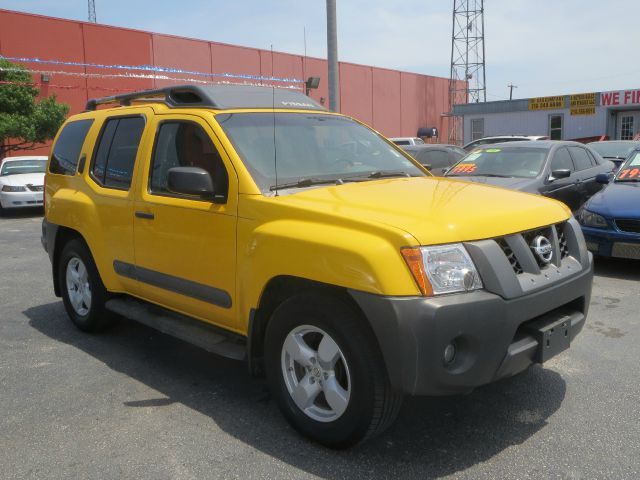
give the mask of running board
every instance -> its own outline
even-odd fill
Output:
[[[161,332],[199,347],[209,352],[228,358],[236,360],[245,360],[247,351],[245,338],[232,333],[227,333],[219,328],[206,323],[149,303],[130,297],[119,297],[107,300],[105,307],[112,312],[145,325]]]

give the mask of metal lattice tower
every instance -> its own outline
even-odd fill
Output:
[[[95,5],[95,0],[88,0],[88,21],[93,23],[97,23]]]
[[[450,78],[449,83],[449,132],[448,139],[450,144],[461,144],[463,137],[463,119],[453,115],[453,106],[457,104],[485,102],[486,96],[484,29],[484,0],[454,0]]]

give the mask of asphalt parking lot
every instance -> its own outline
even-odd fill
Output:
[[[60,300],[53,295],[49,259],[39,243],[41,212],[32,211],[0,217],[0,479],[47,478],[119,479],[288,478],[389,478],[640,479],[640,262],[598,259],[590,314],[585,329],[567,352],[516,377],[480,389],[467,396],[447,398],[408,398],[395,425],[384,435],[350,451],[339,452],[322,448],[298,436],[279,414],[263,383],[249,378],[244,364],[225,360],[131,322],[123,321],[107,333],[91,336],[76,330],[67,318]]]

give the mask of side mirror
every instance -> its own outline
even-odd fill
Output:
[[[214,193],[213,181],[209,173],[204,169],[197,167],[174,167],[169,169],[168,174],[168,190],[173,193],[190,195],[208,199],[213,199]]]
[[[554,170],[551,172],[551,176],[549,177],[549,181],[553,181],[559,179],[566,178],[570,177],[571,173],[572,172],[568,169],[557,169],[559,170]]]
[[[609,183],[610,181],[609,174],[605,173],[601,173],[597,175],[596,174],[595,180],[597,183],[602,184],[604,185]]]

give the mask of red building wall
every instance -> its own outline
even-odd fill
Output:
[[[242,80],[225,79],[214,74],[229,73],[303,79],[313,76],[321,76],[320,88],[311,92],[311,96],[319,101],[328,97],[326,60],[219,43],[22,13],[0,9],[0,54],[9,57],[21,57],[110,65],[149,65],[208,73],[212,76],[198,77],[208,81],[228,80],[236,83]],[[442,113],[447,112],[448,79],[341,62],[339,66],[341,111],[370,125],[387,136],[414,136],[419,127],[439,127],[443,142],[447,125]],[[52,75],[48,84],[42,84],[42,95],[55,93],[59,101],[70,104],[72,114],[81,111],[88,99],[122,92],[159,87],[184,82],[152,78],[109,78],[108,74],[121,74],[126,71],[89,67],[25,63],[26,68],[59,72]],[[175,78],[193,78],[193,75],[166,74]],[[34,81],[40,85],[40,73],[35,72]],[[64,75],[66,73],[82,73],[88,76]],[[44,146],[39,153],[47,152]]]

